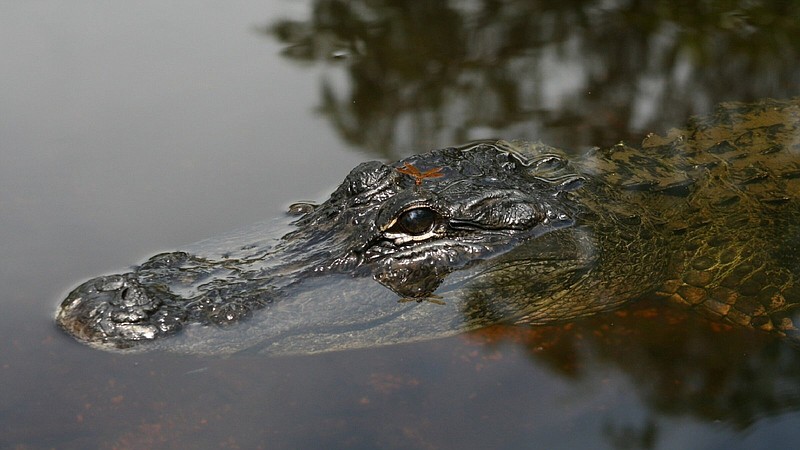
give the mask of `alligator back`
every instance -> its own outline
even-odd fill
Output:
[[[628,197],[631,205],[662,225],[669,254],[666,275],[655,293],[732,323],[793,335],[798,331],[793,315],[800,305],[800,102],[767,100],[756,104],[725,103],[719,106],[714,114],[691,120],[685,129],[671,130],[665,137],[653,135],[644,140],[641,151],[622,145],[596,151],[580,163],[585,171],[603,182],[636,193]]]

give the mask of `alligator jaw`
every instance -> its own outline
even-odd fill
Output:
[[[365,323],[342,315],[356,301],[381,295],[381,284],[401,297],[426,298],[443,289],[453,272],[459,272],[504,253],[521,242],[573,224],[571,201],[561,197],[564,176],[574,176],[567,164],[547,146],[535,146],[524,154],[503,143],[481,143],[469,147],[436,150],[389,165],[378,162],[363,163],[353,170],[325,203],[307,209],[280,235],[261,230],[204,242],[191,251],[158,254],[129,273],[95,278],[77,287],[63,302],[56,318],[58,325],[79,340],[104,349],[170,348],[170,344],[146,345],[185,330],[226,328],[264,308],[260,315],[266,317],[280,299],[281,310],[304,319],[293,323],[296,330],[308,323]],[[314,286],[328,287],[329,278],[344,275],[347,280],[342,300],[328,315],[314,309],[333,293],[316,292]],[[269,329],[281,329],[283,323],[265,324]],[[448,316],[447,323],[463,323]],[[319,297],[309,300],[307,294],[312,292]]]

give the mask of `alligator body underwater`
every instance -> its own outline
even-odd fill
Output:
[[[545,144],[497,141],[431,151],[391,164],[369,162],[356,166],[325,203],[293,205],[294,216],[173,252],[157,255],[128,273],[98,277],[78,286],[60,305],[56,322],[80,341],[105,349],[163,349],[186,352],[221,353],[253,348],[266,353],[305,353],[434,338],[500,322],[548,324],[606,311],[648,295],[696,309],[720,321],[797,338],[797,310],[800,304],[800,100],[765,100],[754,104],[726,103],[709,116],[692,119],[685,128],[647,137],[638,149],[621,144],[573,158]]]

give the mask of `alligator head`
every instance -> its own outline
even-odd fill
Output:
[[[76,288],[61,305],[56,319],[60,326],[79,339],[102,348],[125,348],[173,334],[193,323],[225,327],[259,311],[279,307],[286,310],[299,292],[308,292],[307,285],[325,285],[325,277],[372,283],[371,293],[382,289],[376,282],[395,293],[395,300],[435,298],[438,287],[453,273],[474,267],[538,236],[572,225],[576,215],[567,194],[580,185],[583,180],[572,172],[563,157],[546,146],[529,144],[524,148],[501,141],[475,143],[465,147],[437,150],[390,164],[366,162],[353,169],[327,201],[318,205],[298,204],[292,209],[302,215],[293,221],[290,231],[275,239],[259,237],[254,243],[236,237],[212,244],[199,244],[199,250],[158,255],[129,273],[95,278]],[[348,294],[339,300],[342,314],[347,314]],[[306,298],[298,308],[307,307],[324,299]],[[280,326],[261,322],[260,327]],[[314,294],[323,298],[333,294]]]

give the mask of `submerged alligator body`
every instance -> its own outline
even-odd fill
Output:
[[[357,166],[324,204],[294,204],[295,218],[277,221],[174,252],[157,255],[130,272],[91,279],[73,290],[58,309],[57,323],[77,339],[105,349],[163,349],[188,352],[221,353],[253,348],[266,353],[303,353],[403,342],[452,334],[498,322],[546,324],[606,311],[643,296],[657,296],[694,308],[718,320],[797,338],[796,312],[800,303],[800,101],[764,101],[754,104],[724,103],[710,116],[692,119],[686,128],[648,137],[639,149],[620,144],[571,159],[562,151],[542,144],[498,141],[437,150],[390,164],[370,162]]]

